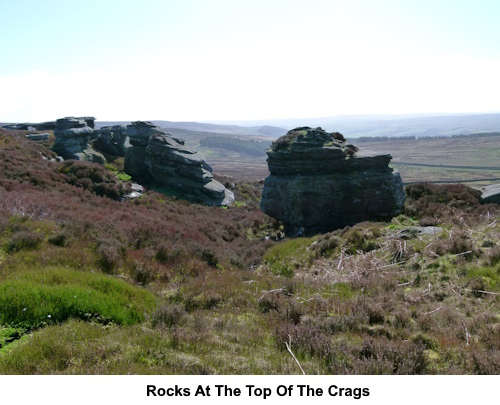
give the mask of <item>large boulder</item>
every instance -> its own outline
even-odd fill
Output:
[[[157,186],[165,187],[173,194],[192,201],[214,206],[227,205],[234,201],[234,194],[213,178],[212,169],[198,153],[184,145],[184,141],[172,136],[162,129],[148,122],[136,121],[127,127],[127,132],[132,146],[127,151],[125,162],[125,171],[134,178],[145,181]]]
[[[482,189],[481,202],[484,203],[493,203],[500,204],[500,184],[496,184],[488,186],[487,186]]]
[[[56,139],[52,150],[65,159],[72,159],[104,164],[106,160],[102,154],[94,150],[89,144],[90,137],[93,133],[93,129],[87,125],[87,121],[83,118],[68,117],[57,120],[54,132]]]
[[[340,133],[328,133],[320,128],[301,127],[290,131],[284,136],[275,141],[267,153],[270,176],[266,178],[261,203],[261,210],[270,216],[283,222],[286,234],[293,236],[302,234],[309,235],[325,232],[367,220],[385,220],[401,213],[405,197],[404,189],[400,176],[389,167],[391,155],[384,155],[365,157],[356,157],[357,148],[347,143]]]

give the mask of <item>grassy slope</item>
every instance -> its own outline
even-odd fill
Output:
[[[95,195],[96,189],[84,188],[86,181],[73,184],[58,164],[42,160],[37,152],[50,152],[11,134],[1,133],[0,138],[0,290],[13,299],[1,299],[0,352],[0,373],[123,374],[127,373],[226,374],[285,374],[301,372],[285,347],[288,341],[306,373],[399,373],[403,374],[456,373],[499,373],[500,358],[500,244],[499,212],[497,206],[480,206],[475,195],[464,188],[412,188],[405,214],[389,223],[366,223],[317,237],[273,242],[264,237],[280,233],[276,224],[257,210],[258,190],[252,185],[236,184],[237,208],[223,209],[192,205],[148,191],[140,200],[120,202]],[[406,229],[419,223],[443,228],[434,235],[411,235]]]

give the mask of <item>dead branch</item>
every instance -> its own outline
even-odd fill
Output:
[[[471,254],[473,252],[471,251],[465,251],[467,252],[463,252],[455,255],[455,256],[459,256]]]
[[[289,338],[289,342],[285,342],[287,349],[294,359],[298,365],[304,376],[305,375],[306,375],[302,367],[297,359],[293,353],[291,349],[291,336],[289,335],[288,334]]]
[[[500,295],[500,293],[488,292],[490,291],[477,290],[463,289],[466,291],[475,293],[476,292],[487,294],[496,295]]]
[[[421,314],[423,315],[429,315],[438,311],[443,307],[441,306],[436,309],[432,311]]]
[[[259,298],[258,302],[259,302],[268,294],[274,292],[280,292],[285,291],[285,288],[283,287],[281,288],[275,289],[267,291],[264,291],[264,294]]]

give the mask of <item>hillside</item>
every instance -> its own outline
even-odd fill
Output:
[[[321,127],[328,131],[339,131],[349,138],[355,138],[363,136],[387,136],[391,137],[404,136],[437,136],[461,134],[468,134],[482,132],[494,132],[500,130],[500,114],[495,112],[490,114],[436,114],[428,115],[424,114],[404,115],[351,115],[313,118],[293,118],[278,120],[244,121],[231,122],[231,124],[246,125],[255,125],[258,121],[259,125],[272,125],[289,129],[301,126]]]
[[[193,122],[179,122],[160,120],[148,120],[157,126],[171,130],[174,129],[176,130],[187,131],[187,133],[198,132],[212,133],[226,135],[247,135],[263,137],[276,138],[286,133],[286,129],[274,126],[266,125],[243,126],[235,125],[216,124]],[[96,121],[96,128],[100,128],[104,126],[119,125],[125,125],[131,123],[126,121]]]
[[[366,223],[309,238],[284,239],[280,225],[258,209],[262,183],[237,182],[232,186],[237,200],[233,207],[221,208],[192,204],[148,190],[138,199],[121,199],[129,185],[117,177],[113,165],[51,161],[50,142],[39,144],[26,140],[22,131],[0,131],[0,374],[297,374],[302,372],[289,352],[290,348],[306,374],[498,374],[500,370],[500,213],[497,205],[479,205],[477,192],[462,185],[440,186],[413,185],[406,189],[408,197],[404,213],[390,222]]]

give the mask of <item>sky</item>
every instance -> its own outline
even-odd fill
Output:
[[[30,0],[0,0],[0,122],[40,122],[67,116],[93,116],[102,121],[125,120],[223,121],[318,117],[359,114],[462,113],[500,112],[500,1],[496,0],[203,0]]]

